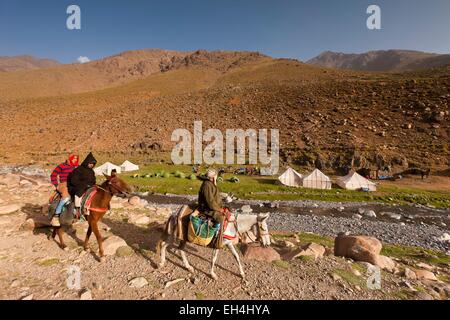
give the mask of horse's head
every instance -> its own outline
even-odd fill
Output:
[[[113,195],[127,195],[133,191],[131,187],[117,176],[115,171],[113,171],[110,176],[104,174],[106,180],[104,184]]]
[[[269,213],[259,213],[257,216],[257,226],[258,226],[256,235],[257,237],[261,242],[264,247],[267,247],[271,245],[270,234],[268,228],[267,221],[269,217]]]

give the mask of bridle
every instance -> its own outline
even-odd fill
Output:
[[[110,181],[108,181],[107,184],[108,184],[108,188],[110,189],[112,188],[116,190],[121,194],[128,196],[130,195],[129,193],[125,191],[118,187]],[[104,188],[99,185],[97,185],[97,189],[98,188],[112,195],[116,194],[110,190],[108,190]]]

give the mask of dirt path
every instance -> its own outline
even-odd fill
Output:
[[[86,290],[92,299],[231,299],[319,299],[391,299],[410,298],[415,299],[442,298],[413,288],[423,284],[382,271],[381,290],[372,290],[367,287],[367,274],[364,264],[355,263],[350,260],[327,255],[317,260],[309,259],[269,262],[243,259],[248,281],[243,283],[238,275],[238,270],[231,253],[225,250],[219,256],[216,272],[220,279],[215,282],[208,276],[212,250],[188,244],[188,257],[196,272],[191,274],[183,268],[181,258],[172,247],[169,251],[168,262],[163,269],[155,269],[158,258],[156,249],[163,223],[171,211],[166,208],[154,208],[150,205],[132,206],[120,199],[114,199],[113,208],[101,224],[101,232],[104,237],[117,236],[126,241],[129,250],[118,250],[103,262],[98,261],[95,237],[91,238],[91,252],[83,251],[80,244],[85,235],[86,223],[76,223],[65,238],[70,250],[62,251],[54,240],[47,240],[51,229],[31,227],[29,219],[42,219],[41,205],[45,203],[49,190],[48,185],[34,186],[20,184],[12,187],[0,186],[0,207],[13,202],[19,204],[20,210],[0,216],[0,299],[79,299]],[[80,287],[68,288],[67,281],[74,266],[81,271]],[[282,254],[286,249],[285,240],[274,241],[273,248]],[[139,226],[135,221],[147,216],[145,226]],[[180,281],[168,286],[173,279]],[[448,274],[444,269],[439,274]]]

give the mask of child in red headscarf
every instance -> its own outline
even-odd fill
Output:
[[[51,175],[51,182],[55,187],[58,192],[61,196],[61,199],[57,207],[54,215],[51,222],[52,226],[59,227],[60,225],[59,217],[63,209],[65,204],[70,201],[70,196],[68,190],[67,183],[67,179],[69,175],[74,169],[78,167],[79,163],[79,159],[78,155],[74,154],[70,154],[67,160],[56,167],[53,171]]]

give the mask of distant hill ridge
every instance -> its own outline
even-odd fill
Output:
[[[382,50],[378,51],[371,51],[359,54],[350,54],[327,51],[308,61],[308,64],[322,67],[342,69],[348,69],[358,71],[376,71],[389,72],[412,71],[421,69],[425,69],[450,65],[450,54],[438,54],[407,50],[389,50],[385,51]]]

